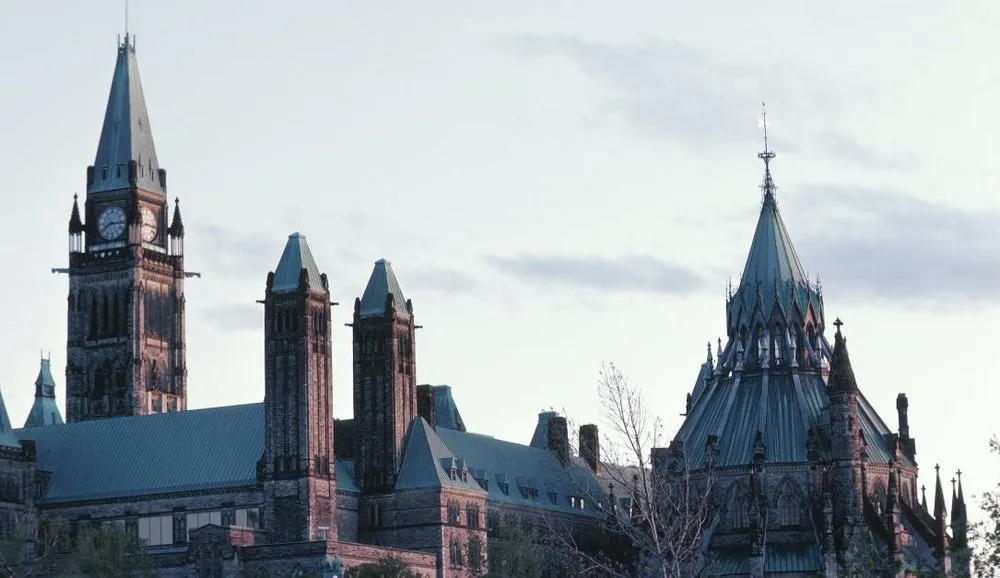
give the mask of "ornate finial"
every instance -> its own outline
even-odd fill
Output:
[[[768,148],[767,128],[768,122],[766,116],[766,105],[762,101],[762,115],[758,123],[763,130],[764,140],[764,150],[757,155],[760,159],[764,161],[765,167],[765,172],[764,181],[760,187],[764,193],[765,198],[773,195],[776,189],[769,168],[770,161],[776,157],[775,153]]]
[[[841,334],[841,328],[844,324],[841,319],[837,317],[834,322],[833,324],[836,328],[836,332],[838,335]]]
[[[76,193],[74,193],[73,197],[75,202],[76,202],[78,198],[78,194]]]
[[[940,476],[939,475],[940,465],[936,463],[934,467],[936,471],[936,475]]]

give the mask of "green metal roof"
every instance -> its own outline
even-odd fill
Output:
[[[165,194],[158,177],[159,167],[137,64],[134,40],[130,42],[130,38],[127,34],[123,43],[119,46],[117,58],[99,143],[94,163],[95,171],[93,183],[88,186],[88,194],[129,188],[129,161],[136,161],[138,168],[136,178],[139,187],[148,191]]]
[[[275,271],[271,289],[276,293],[286,293],[298,290],[301,271],[305,269],[310,287],[314,290],[327,290],[328,288],[323,282],[320,271],[313,257],[305,236],[297,232],[289,235],[287,242]]]
[[[466,427],[457,406],[452,393],[452,388],[448,385],[432,386],[432,392],[435,411],[435,426],[439,428],[443,427],[445,428],[466,431]]]
[[[378,316],[386,314],[386,304],[388,295],[392,294],[395,311],[400,315],[409,315],[410,311],[407,306],[407,302],[399,283],[392,269],[390,261],[386,259],[379,259],[375,264],[360,302],[360,315],[363,317]]]
[[[488,500],[517,506],[593,516],[598,512],[596,501],[607,502],[594,474],[580,457],[572,456],[568,467],[564,467],[554,453],[548,450],[501,440],[483,435],[441,428],[436,431],[440,439],[455,456],[464,460],[476,478],[485,482]],[[584,501],[585,509],[573,508],[570,497],[587,497]],[[528,497],[521,493],[521,488],[536,490],[537,495],[530,492]],[[501,482],[508,484],[508,491],[504,492]]]
[[[33,404],[26,419],[24,427],[35,427],[62,424],[63,420],[55,399],[55,382],[51,372],[49,359],[42,358],[38,375],[35,382],[35,396]]]
[[[455,454],[445,445],[432,427],[422,418],[417,418],[412,423],[405,442],[403,456],[398,476],[395,485],[395,489],[404,489],[442,487],[450,487],[481,492],[482,490],[463,463],[457,460]],[[457,475],[452,477],[451,472],[454,468]]]
[[[256,484],[256,465],[264,450],[264,407],[261,403],[141,416],[121,417],[15,430],[17,438],[35,440],[38,468],[53,473],[42,500],[48,503],[71,502],[245,486]],[[359,491],[353,480],[353,462],[335,460],[339,488],[344,491]]]

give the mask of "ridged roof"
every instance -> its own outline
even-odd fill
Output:
[[[264,403],[249,404],[140,416],[121,417],[15,430],[17,438],[35,440],[38,469],[53,473],[41,499],[46,503],[61,503],[246,486],[256,484],[256,465],[264,450]],[[353,462],[336,459],[335,466],[339,489],[343,491],[359,491],[353,480]]]
[[[422,418],[417,418],[412,422],[405,442],[403,456],[398,476],[395,485],[395,489],[450,487],[480,492],[483,491],[475,480],[469,475],[468,468],[456,460],[456,456],[442,441],[434,429]],[[450,475],[451,465],[460,471],[465,469],[465,476],[458,475],[454,480]],[[449,466],[447,472],[444,466]]]
[[[25,428],[62,424],[63,420],[55,399],[55,391],[56,385],[50,369],[50,359],[42,358],[38,375],[35,381],[35,398],[24,425]]]
[[[137,161],[137,186],[143,190],[164,194],[158,175],[159,166],[157,158],[137,63],[134,40],[126,34],[124,42],[120,44],[99,143],[94,163],[94,182],[88,186],[87,194],[129,188],[128,173],[129,161]]]
[[[577,456],[571,456],[569,466],[565,468],[553,451],[506,441],[479,434],[439,428],[436,433],[454,455],[464,461],[475,477],[485,481],[487,488],[488,500],[510,505],[591,516],[601,512],[594,500],[599,497],[605,500],[597,479],[584,461]],[[586,496],[585,509],[573,508],[570,498]],[[521,491],[522,487],[535,491],[526,497]],[[508,484],[508,491],[504,492],[501,482]]]
[[[466,427],[457,406],[453,396],[451,387],[447,385],[438,385],[432,387],[435,415],[436,427],[466,431]]]
[[[760,214],[741,279],[741,284],[753,284],[759,286],[763,292],[772,292],[777,282],[806,283],[806,276],[779,211],[774,194],[768,191],[764,196]]]
[[[374,267],[362,297],[360,305],[360,317],[380,316],[386,314],[386,303],[388,295],[392,294],[395,311],[399,315],[407,316],[410,312],[407,307],[407,303],[398,281],[392,269],[390,261],[386,259],[380,259],[375,262]]]
[[[297,232],[289,235],[287,242],[274,273],[274,277],[271,289],[275,293],[288,293],[297,291],[299,287],[299,281],[302,269],[306,270],[310,287],[314,290],[325,290],[329,289],[324,284],[318,267],[312,255],[305,236]]]

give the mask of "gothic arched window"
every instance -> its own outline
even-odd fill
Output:
[[[745,487],[737,487],[734,491],[729,505],[728,514],[728,522],[731,529],[741,529],[749,526],[748,503]]]

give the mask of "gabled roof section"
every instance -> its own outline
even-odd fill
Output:
[[[137,161],[136,182],[138,187],[147,191],[164,194],[158,174],[159,168],[137,63],[134,39],[126,35],[123,43],[119,45],[116,63],[99,143],[94,163],[93,182],[88,184],[88,194],[129,188],[129,161]]]
[[[321,274],[308,245],[305,236],[297,232],[290,235],[275,271],[271,290],[275,293],[290,293],[298,290],[301,271],[305,268],[310,287],[314,290],[328,290],[322,279]]]
[[[447,385],[437,385],[432,388],[435,413],[436,427],[466,431],[466,427],[453,397],[451,387]]]
[[[396,490],[403,489],[449,487],[478,491],[483,491],[466,467],[452,452],[423,418],[418,418],[412,422],[404,447],[403,458],[395,486]]]
[[[465,462],[480,485],[486,488],[488,501],[520,507],[562,512],[583,516],[601,515],[607,505],[607,497],[601,488],[598,480],[583,460],[573,455],[565,467],[554,452],[545,449],[509,442],[484,435],[442,428],[437,430],[440,439],[455,456]]]
[[[16,448],[20,448],[21,446],[13,430],[2,394],[0,394],[0,446]]]
[[[25,423],[24,428],[62,424],[63,420],[55,400],[55,389],[56,385],[51,372],[49,359],[41,358],[38,376],[35,381],[35,396],[34,401]]]
[[[386,313],[387,296],[392,295],[394,307],[397,313],[405,316],[411,313],[399,283],[392,269],[390,261],[384,258],[376,261],[367,285],[360,302],[360,317],[382,316]]]

